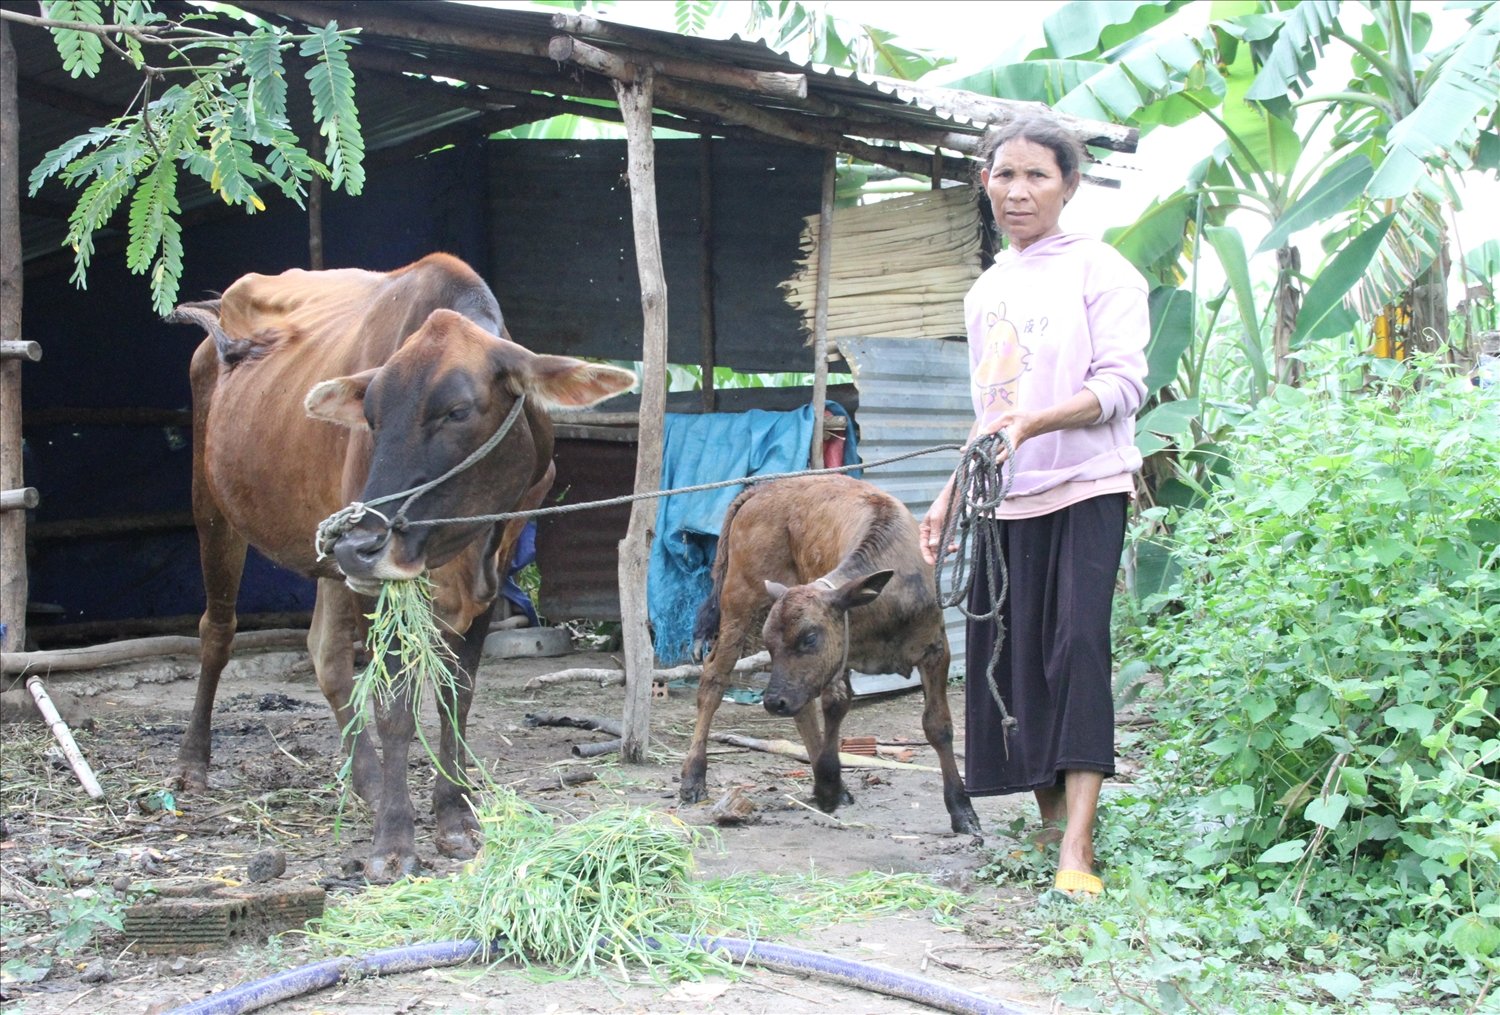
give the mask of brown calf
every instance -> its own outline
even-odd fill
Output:
[[[946,691],[950,657],[931,567],[921,559],[915,520],[900,501],[871,485],[839,474],[776,481],[749,487],[726,512],[713,569],[713,590],[698,613],[695,637],[702,645],[713,644],[700,682],[696,728],[682,769],[680,798],[689,803],[704,799],[708,732],[734,663],[740,658],[760,617],[765,616],[762,637],[773,667],[763,703],[771,714],[793,717],[813,765],[815,802],[825,813],[853,800],[842,780],[838,753],[840,725],[851,705],[850,671],[905,674],[919,667],[925,699],[922,729],[941,760],[944,800],[954,831],[979,835],[981,826],[967,795],[953,755],[953,729]],[[822,711],[822,730],[811,703],[817,699]]]

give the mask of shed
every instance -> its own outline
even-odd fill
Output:
[[[315,194],[307,215],[284,201],[247,220],[206,192],[184,195],[185,298],[219,288],[245,271],[342,265],[389,269],[444,248],[479,266],[497,292],[514,335],[532,349],[643,362],[641,403],[565,423],[561,480],[655,489],[668,361],[753,371],[811,369],[813,390],[780,395],[822,406],[827,362],[840,356],[822,326],[827,300],[814,298],[812,353],[801,317],[777,288],[796,271],[804,219],[816,215],[829,236],[835,160],[841,154],[941,182],[967,182],[981,133],[1028,105],[799,65],[756,41],[706,39],[625,27],[573,14],[498,10],[446,3],[250,1],[240,7],[265,19],[361,28],[352,59],[367,147],[368,182],[362,198]],[[202,607],[188,507],[186,362],[196,339],[154,320],[140,281],[119,265],[123,229],[101,237],[85,293],[66,282],[72,254],[58,249],[73,196],[55,188],[22,197],[20,178],[59,142],[120,113],[140,84],[126,66],[109,63],[97,78],[69,78],[37,19],[6,2],[0,73],[3,162],[4,338],[6,353],[46,350],[38,363],[5,358],[0,413],[0,489],[36,490],[41,504],[5,512],[0,548],[7,649],[21,649],[27,603],[92,596],[84,610],[58,603],[75,635],[88,636],[92,623],[149,620],[169,630]],[[636,506],[614,570],[594,563],[615,557],[606,520],[591,522],[580,602],[607,585],[622,590],[628,672],[626,757],[643,744],[652,652],[644,621],[644,557],[653,509]],[[628,142],[495,142],[492,133],[562,113],[624,121]],[[306,592],[265,563],[251,562],[241,606],[274,624],[306,607]],[[840,340],[859,378],[878,376],[903,335]],[[1136,137],[1128,127],[1078,122],[1079,130],[1097,150],[1134,151]],[[729,404],[709,387],[679,408],[707,411]],[[638,440],[618,440],[619,410],[634,413]],[[820,243],[813,257],[826,278],[830,247]],[[690,137],[652,141],[652,128],[668,128]],[[293,114],[298,134],[310,137],[306,112]],[[900,410],[863,404],[871,417]],[[835,394],[852,403],[864,387]]]

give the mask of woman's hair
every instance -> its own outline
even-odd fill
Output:
[[[978,170],[988,169],[992,166],[995,154],[1005,143],[1020,138],[1045,147],[1052,151],[1064,179],[1069,179],[1079,172],[1085,157],[1084,146],[1073,132],[1052,116],[1039,113],[1025,113],[1005,123],[990,128],[983,137],[978,153]]]

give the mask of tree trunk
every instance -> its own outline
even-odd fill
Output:
[[[1451,348],[1449,344],[1449,317],[1447,301],[1447,277],[1451,265],[1445,228],[1437,236],[1437,255],[1431,265],[1415,279],[1406,299],[1411,313],[1406,340],[1406,353],[1408,357],[1416,353],[1444,355],[1445,360],[1451,363],[1465,361],[1467,350]]]
[[[1300,253],[1296,247],[1284,246],[1277,250],[1278,272],[1273,299],[1273,328],[1274,376],[1277,383],[1296,385],[1301,373],[1301,363],[1291,357],[1290,340],[1296,330],[1302,295],[1300,287]]]

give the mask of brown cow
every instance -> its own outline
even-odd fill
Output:
[[[921,557],[915,520],[901,502],[870,484],[837,474],[755,484],[737,497],[726,512],[712,570],[713,590],[698,612],[694,638],[702,645],[714,643],[700,678],[696,727],[681,774],[680,798],[693,803],[705,796],[706,748],[710,724],[727,686],[727,677],[744,650],[759,618],[765,616],[761,638],[771,658],[771,676],[762,702],[769,713],[793,717],[813,765],[815,802],[825,813],[853,800],[842,781],[839,757],[840,725],[851,705],[850,671],[906,674],[919,667],[925,700],[922,729],[941,760],[944,800],[954,831],[978,835],[981,827],[964,788],[953,754],[953,729],[946,691],[950,657],[931,567]],[[823,723],[821,733],[812,701],[820,700]]]
[[[245,275],[217,300],[180,306],[171,320],[201,325],[209,334],[193,357],[194,433],[193,497],[207,603],[200,625],[202,664],[194,710],[180,749],[177,779],[185,789],[207,785],[213,700],[236,630],[235,605],[248,543],[281,566],[319,580],[308,644],[319,684],[342,729],[349,725],[355,649],[364,638],[380,581],[432,574],[435,611],[458,660],[457,691],[439,704],[457,723],[443,722],[433,803],[438,852],[458,858],[474,854],[478,828],[468,804],[461,737],[472,697],[472,684],[492,608],[523,522],[422,525],[423,520],[468,518],[538,505],[553,481],[551,405],[583,407],[626,389],[635,381],[630,371],[530,352],[509,340],[496,299],[477,273],[452,256],[435,254],[394,272],[292,270],[277,276]],[[382,879],[418,869],[406,767],[415,724],[410,701],[400,700],[376,716],[382,749],[378,756],[368,729],[351,744],[354,790],[376,810],[368,875]],[[322,556],[313,543],[320,522],[347,504],[399,493],[444,475],[495,433],[523,394],[523,411],[493,450],[397,512],[400,499],[368,512]]]

